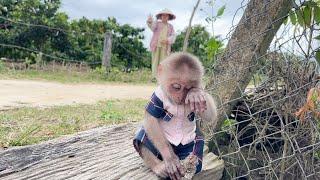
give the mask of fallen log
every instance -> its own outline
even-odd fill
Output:
[[[139,124],[130,124],[115,125],[93,129],[73,135],[67,136],[39,144],[12,148],[0,152],[0,179],[5,180],[19,180],[26,179],[30,180],[53,179],[136,179],[143,179],[147,180],[158,179],[151,171],[144,166],[142,160],[135,151],[132,144],[132,139]],[[203,160],[204,168],[203,173],[198,175],[193,179],[220,179],[224,168],[223,161],[218,159],[214,154],[208,153]]]

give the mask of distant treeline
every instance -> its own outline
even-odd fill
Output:
[[[42,61],[49,61],[53,60],[66,62],[71,61],[87,62],[93,66],[100,66],[102,57],[104,36],[107,31],[112,33],[112,51],[111,66],[120,68],[131,69],[150,67],[151,58],[151,54],[143,44],[144,37],[143,33],[146,29],[134,27],[128,24],[120,25],[114,17],[109,17],[105,20],[90,20],[84,17],[77,20],[70,20],[66,13],[60,11],[61,0],[0,0],[0,57],[4,57],[16,60],[24,60],[30,63],[34,63],[40,59]],[[222,43],[215,38],[211,38],[209,34],[203,26],[196,25],[191,33],[189,44],[189,51],[199,56],[206,66],[211,64],[216,53],[221,50]],[[176,43],[172,46],[174,51],[181,50],[183,42],[185,31],[178,32]]]

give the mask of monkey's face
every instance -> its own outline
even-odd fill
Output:
[[[185,103],[185,100],[187,95],[189,91],[193,86],[192,87],[192,83],[188,82],[186,82],[179,80],[169,80],[169,82],[165,88],[167,95],[171,100],[172,101],[177,104],[181,104]]]
[[[179,68],[174,68],[174,69],[169,66],[165,66],[163,67],[161,63],[158,67],[158,81],[164,92],[171,101],[176,104],[184,104],[185,102],[186,97],[190,90],[194,87],[199,87],[199,86],[201,82],[201,77],[199,76],[191,70],[188,66],[184,65],[179,66]]]

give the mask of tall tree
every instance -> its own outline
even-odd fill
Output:
[[[221,106],[218,116],[218,123],[217,128],[219,128],[225,118],[224,115],[230,113],[231,108],[236,102],[234,99],[238,98],[248,85],[250,78],[255,72],[258,67],[254,66],[256,61],[263,55],[265,54],[274,36],[285,19],[290,10],[293,6],[291,0],[265,1],[255,0],[251,0],[248,4],[243,15],[226,47],[222,57],[217,61],[213,70],[214,77],[211,78],[207,88],[211,89],[213,95],[215,95],[216,102]],[[205,126],[207,132],[211,133],[213,129],[210,123]]]

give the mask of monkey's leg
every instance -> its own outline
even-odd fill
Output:
[[[167,171],[166,171],[164,162],[160,160],[148,149],[143,145],[141,145],[141,154],[142,158],[144,161],[145,165],[151,169],[154,173],[163,178],[169,177],[168,176]]]

